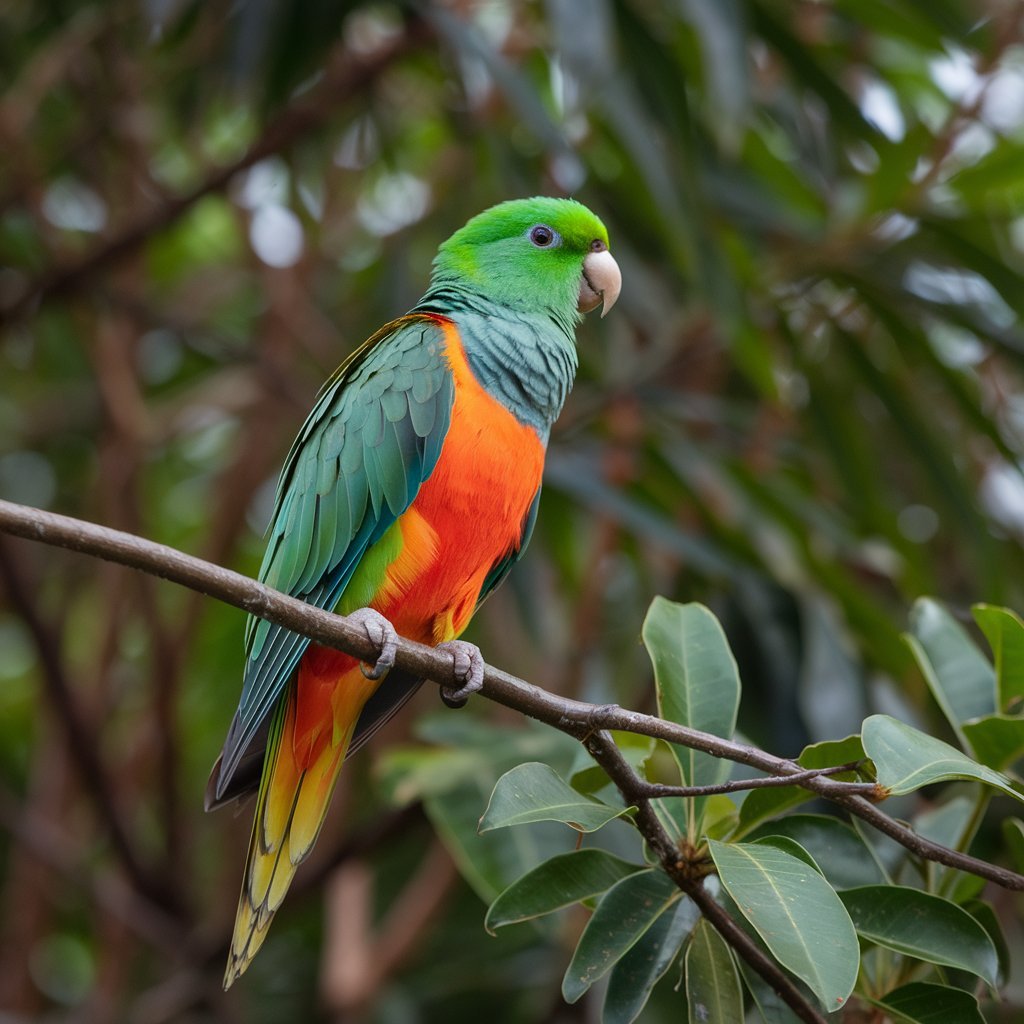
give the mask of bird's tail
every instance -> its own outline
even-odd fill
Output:
[[[331,673],[322,672],[324,659],[307,655],[276,709],[270,728],[243,881],[224,981],[225,990],[245,971],[264,941],[271,922],[283,900],[299,864],[308,856],[319,834],[361,708],[378,684],[366,679],[351,658],[339,679],[336,665]]]

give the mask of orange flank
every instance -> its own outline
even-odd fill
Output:
[[[485,579],[494,565],[520,545],[524,520],[541,483],[545,451],[536,431],[520,422],[479,384],[469,367],[457,330],[450,320],[437,316],[436,321],[444,328],[447,358],[455,379],[455,397],[450,426],[437,466],[411,504],[413,531],[405,529],[408,513],[401,518],[403,538],[410,546],[410,557],[420,559],[414,537],[420,538],[419,518],[435,551],[406,591],[377,609],[392,621],[400,634],[432,644],[459,637],[470,620]],[[388,571],[389,579],[399,578],[406,548]]]
[[[431,315],[444,332],[447,359],[456,383],[450,424],[437,465],[397,524],[401,537],[397,556],[387,567],[370,605],[391,621],[401,636],[431,644],[457,638],[468,624],[490,570],[521,544],[523,523],[541,483],[545,449],[535,430],[523,424],[483,389],[470,370],[456,326],[444,316]],[[299,864],[308,855],[323,822],[340,768],[362,708],[380,682],[366,679],[354,659],[337,651],[310,645],[272,723],[226,981],[227,985],[240,975],[255,954]]]

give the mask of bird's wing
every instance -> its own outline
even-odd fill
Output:
[[[329,380],[292,447],[282,471],[268,543],[259,578],[268,585],[322,608],[334,608],[366,549],[376,542],[408,507],[436,464],[449,426],[455,386],[446,360],[443,327],[432,315],[410,314],[385,326],[354,353]],[[282,692],[310,640],[264,620],[250,617],[245,635],[246,657],[242,696],[224,746],[211,796],[213,804],[221,801],[236,769]]]

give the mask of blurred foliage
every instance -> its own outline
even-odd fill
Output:
[[[612,317],[580,328],[581,378],[554,433],[539,523],[529,555],[482,613],[471,634],[490,660],[550,689],[646,709],[655,699],[638,632],[652,594],[703,600],[722,618],[746,685],[740,729],[779,754],[848,734],[872,710],[942,729],[901,633],[912,598],[931,592],[959,611],[976,599],[1022,608],[1024,264],[1024,28],[1018,3],[980,0],[575,0],[415,3],[34,0],[0,8],[0,495],[128,529],[252,573],[257,566],[277,467],[322,380],[352,347],[419,297],[437,244],[479,209],[518,194],[575,194],[606,220],[626,287]],[[436,797],[412,784],[411,811],[381,811],[402,780],[374,776],[375,755],[437,706],[429,692],[348,770],[338,812],[246,982],[223,999],[218,984],[249,818],[201,814],[202,785],[238,696],[243,616],[172,588],[68,555],[3,542],[0,599],[0,1007],[28,1020],[286,1020],[351,1011],[379,1021],[581,1019],[557,991],[574,937],[558,930],[485,938],[482,903],[431,848],[423,807],[458,863],[491,784],[509,764],[550,755],[494,748],[492,707],[425,719],[442,761],[477,751],[461,811],[443,819]],[[69,715],[78,719],[110,784],[98,792],[65,739]],[[545,742],[508,716],[499,720],[511,746]],[[379,965],[357,982],[338,965],[341,940],[353,962]],[[118,827],[152,894],[128,880]],[[678,1011],[656,991],[645,1020]],[[575,841],[558,832],[539,841],[547,852]],[[531,860],[488,834],[498,855]]]

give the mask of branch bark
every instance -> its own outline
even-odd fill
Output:
[[[838,804],[886,834],[918,856],[975,874],[1010,890],[1024,891],[1024,876],[932,842],[895,821],[860,795],[861,784],[841,782],[819,774],[810,775],[797,763],[750,746],[612,705],[600,706],[560,697],[492,666],[485,666],[482,696],[576,737],[604,730],[626,731],[672,742],[753,767],[789,781]],[[175,582],[301,634],[321,644],[372,662],[379,653],[361,628],[346,619],[283,594],[249,578],[159,543],[83,521],[0,499],[0,532],[102,558]],[[452,655],[399,637],[396,656],[397,667],[444,686],[457,686]]]
[[[786,972],[764,952],[704,887],[704,879],[669,836],[649,801],[650,797],[645,791],[645,784],[605,731],[585,735],[582,740],[589,753],[605,770],[626,801],[637,806],[636,824],[651,850],[657,855],[662,866],[683,892],[690,897],[713,926],[742,959],[771,986],[805,1024],[825,1024],[825,1018],[811,1006]]]
[[[631,768],[607,733],[610,728],[663,739],[754,767],[834,801],[922,857],[973,873],[1009,889],[1024,891],[1024,877],[924,839],[885,814],[863,797],[863,784],[841,782],[764,751],[613,705],[598,706],[554,695],[491,666],[486,666],[481,695],[560,730],[580,740],[628,800],[637,806],[636,825],[664,868],[741,957],[774,988],[801,1020],[814,1024],[825,1021],[780,967],[767,957],[705,889],[700,866],[679,849],[663,827],[650,801],[654,796],[681,795],[684,787],[652,787]],[[320,610],[239,574],[140,537],[71,518],[0,500],[0,532],[99,557],[176,582],[304,635],[319,643],[372,662],[379,652],[360,626],[353,625],[344,617]],[[398,637],[396,666],[442,685],[458,685],[452,655]]]

